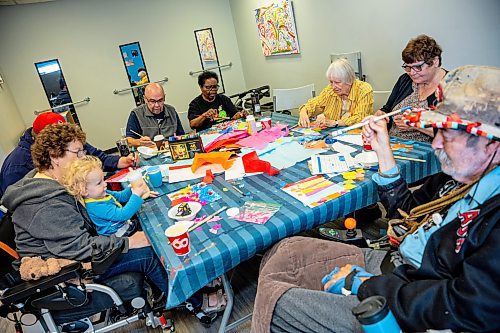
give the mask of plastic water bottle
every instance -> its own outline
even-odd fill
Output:
[[[357,306],[352,309],[353,314],[361,324],[364,332],[367,333],[398,333],[402,332],[394,316],[387,305],[386,299],[382,296],[372,296],[364,300]]]
[[[254,113],[254,115],[259,116],[261,115],[260,103],[259,98],[259,93],[255,90],[253,90],[251,100],[252,98],[252,105]]]
[[[248,134],[252,135],[256,133],[257,133],[257,129],[255,117],[253,115],[249,115],[246,117],[247,129]]]

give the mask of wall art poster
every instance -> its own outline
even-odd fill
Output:
[[[281,0],[268,6],[259,8],[255,10],[255,15],[259,37],[261,41],[262,49],[265,56],[283,55],[290,54],[296,54],[300,53],[298,40],[291,2],[288,0]]]

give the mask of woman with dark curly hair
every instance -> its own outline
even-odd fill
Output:
[[[444,77],[447,71],[441,68],[442,60],[441,58],[442,50],[440,46],[432,37],[422,34],[410,40],[402,52],[403,68],[406,73],[400,76],[394,87],[390,96],[385,105],[374,114],[381,115],[407,106],[418,107],[426,107],[435,105],[436,101],[435,92],[439,83]],[[391,124],[390,135],[412,140],[431,142],[433,135],[432,129],[421,129],[407,126],[403,122],[400,114],[393,117]]]
[[[113,236],[98,236],[95,228],[82,203],[69,194],[61,183],[62,175],[70,162],[85,155],[84,145],[87,136],[75,124],[50,124],[38,134],[31,150],[35,168],[15,184],[8,187],[1,203],[11,211],[16,235],[16,248],[20,257],[64,258],[89,263],[94,248],[103,253],[124,244],[124,251],[108,270],[99,277],[103,280],[122,273],[133,272],[143,273],[163,292],[167,293],[167,274],[152,250],[143,232],[138,232],[127,238]]]

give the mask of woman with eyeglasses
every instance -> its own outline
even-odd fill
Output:
[[[191,128],[200,131],[208,128],[219,121],[234,119],[240,119],[246,115],[243,111],[238,112],[238,111],[230,99],[226,96],[222,94],[218,94],[219,85],[218,82],[218,76],[216,73],[209,71],[205,71],[198,76],[198,84],[202,93],[190,102],[188,112],[188,120],[189,118]]]
[[[105,273],[99,276],[100,281],[116,275],[129,272],[139,272],[149,277],[156,286],[166,294],[168,290],[168,277],[165,270],[156,256],[143,232],[137,232],[130,237],[102,236],[97,234],[96,229],[83,204],[67,192],[61,181],[63,175],[70,162],[85,156],[84,147],[86,137],[80,128],[73,124],[64,123],[48,125],[36,138],[31,150],[35,169],[31,171],[22,179],[15,184],[8,187],[2,199],[2,204],[11,212],[16,236],[16,249],[20,257],[65,258],[85,263],[90,262],[94,251],[99,251],[103,254],[113,249],[123,245],[124,251]]]
[[[401,75],[395,85],[389,98],[384,106],[374,114],[381,115],[408,106],[425,108],[436,104],[435,92],[439,83],[444,77],[447,71],[441,68],[441,56],[442,50],[440,46],[432,37],[422,34],[410,40],[402,52],[403,68],[405,73]],[[401,113],[389,120],[390,125],[390,135],[406,139],[427,142],[431,142],[433,135],[432,129],[422,129],[408,126],[403,123]]]

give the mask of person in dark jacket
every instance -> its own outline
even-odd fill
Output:
[[[391,150],[386,121],[371,122],[362,129],[379,159],[379,172],[373,178],[377,184],[380,197],[390,217],[408,216],[401,221],[409,222],[418,216],[418,212],[427,210],[419,228],[406,236],[401,247],[407,250],[398,252],[403,260],[395,269],[381,273],[385,252],[368,249],[362,249],[342,243],[299,237],[286,239],[274,246],[264,257],[261,267],[252,323],[252,332],[360,332],[361,328],[350,310],[362,300],[374,295],[383,296],[403,331],[424,331],[428,329],[450,329],[454,331],[499,332],[500,324],[497,317],[500,310],[499,260],[500,248],[500,105],[497,88],[500,84],[500,68],[465,66],[450,72],[440,84],[443,95],[436,112],[429,111],[420,115],[408,115],[405,122],[410,126],[438,129],[432,145],[446,175],[439,174],[431,177],[421,189],[411,194],[402,177]],[[457,183],[450,183],[450,177]]]
[[[7,157],[2,165],[0,173],[0,198],[2,197],[7,187],[15,183],[21,179],[30,171],[34,169],[31,153],[31,147],[35,140],[36,135],[46,126],[50,124],[60,123],[64,123],[65,119],[59,114],[54,112],[46,112],[39,115],[35,120],[32,127],[28,128],[21,137],[17,146]],[[85,143],[84,148],[87,154],[94,156],[100,159],[103,165],[105,171],[114,171],[118,169],[125,168],[133,165],[134,160],[132,155],[123,157],[107,154],[87,143]]]
[[[20,257],[64,258],[89,263],[94,251],[105,253],[116,247],[124,246],[123,252],[105,273],[98,277],[103,280],[125,272],[139,272],[148,277],[162,292],[167,293],[167,273],[153,251],[143,232],[137,232],[131,237],[99,236],[82,203],[68,193],[61,183],[62,175],[71,161],[84,156],[85,135],[77,125],[65,123],[49,125],[37,136],[32,148],[33,160],[35,169],[31,171],[21,180],[7,189],[1,203],[12,212],[12,221],[14,225],[16,250]],[[140,191],[141,195],[147,192],[147,185],[143,184]]]

